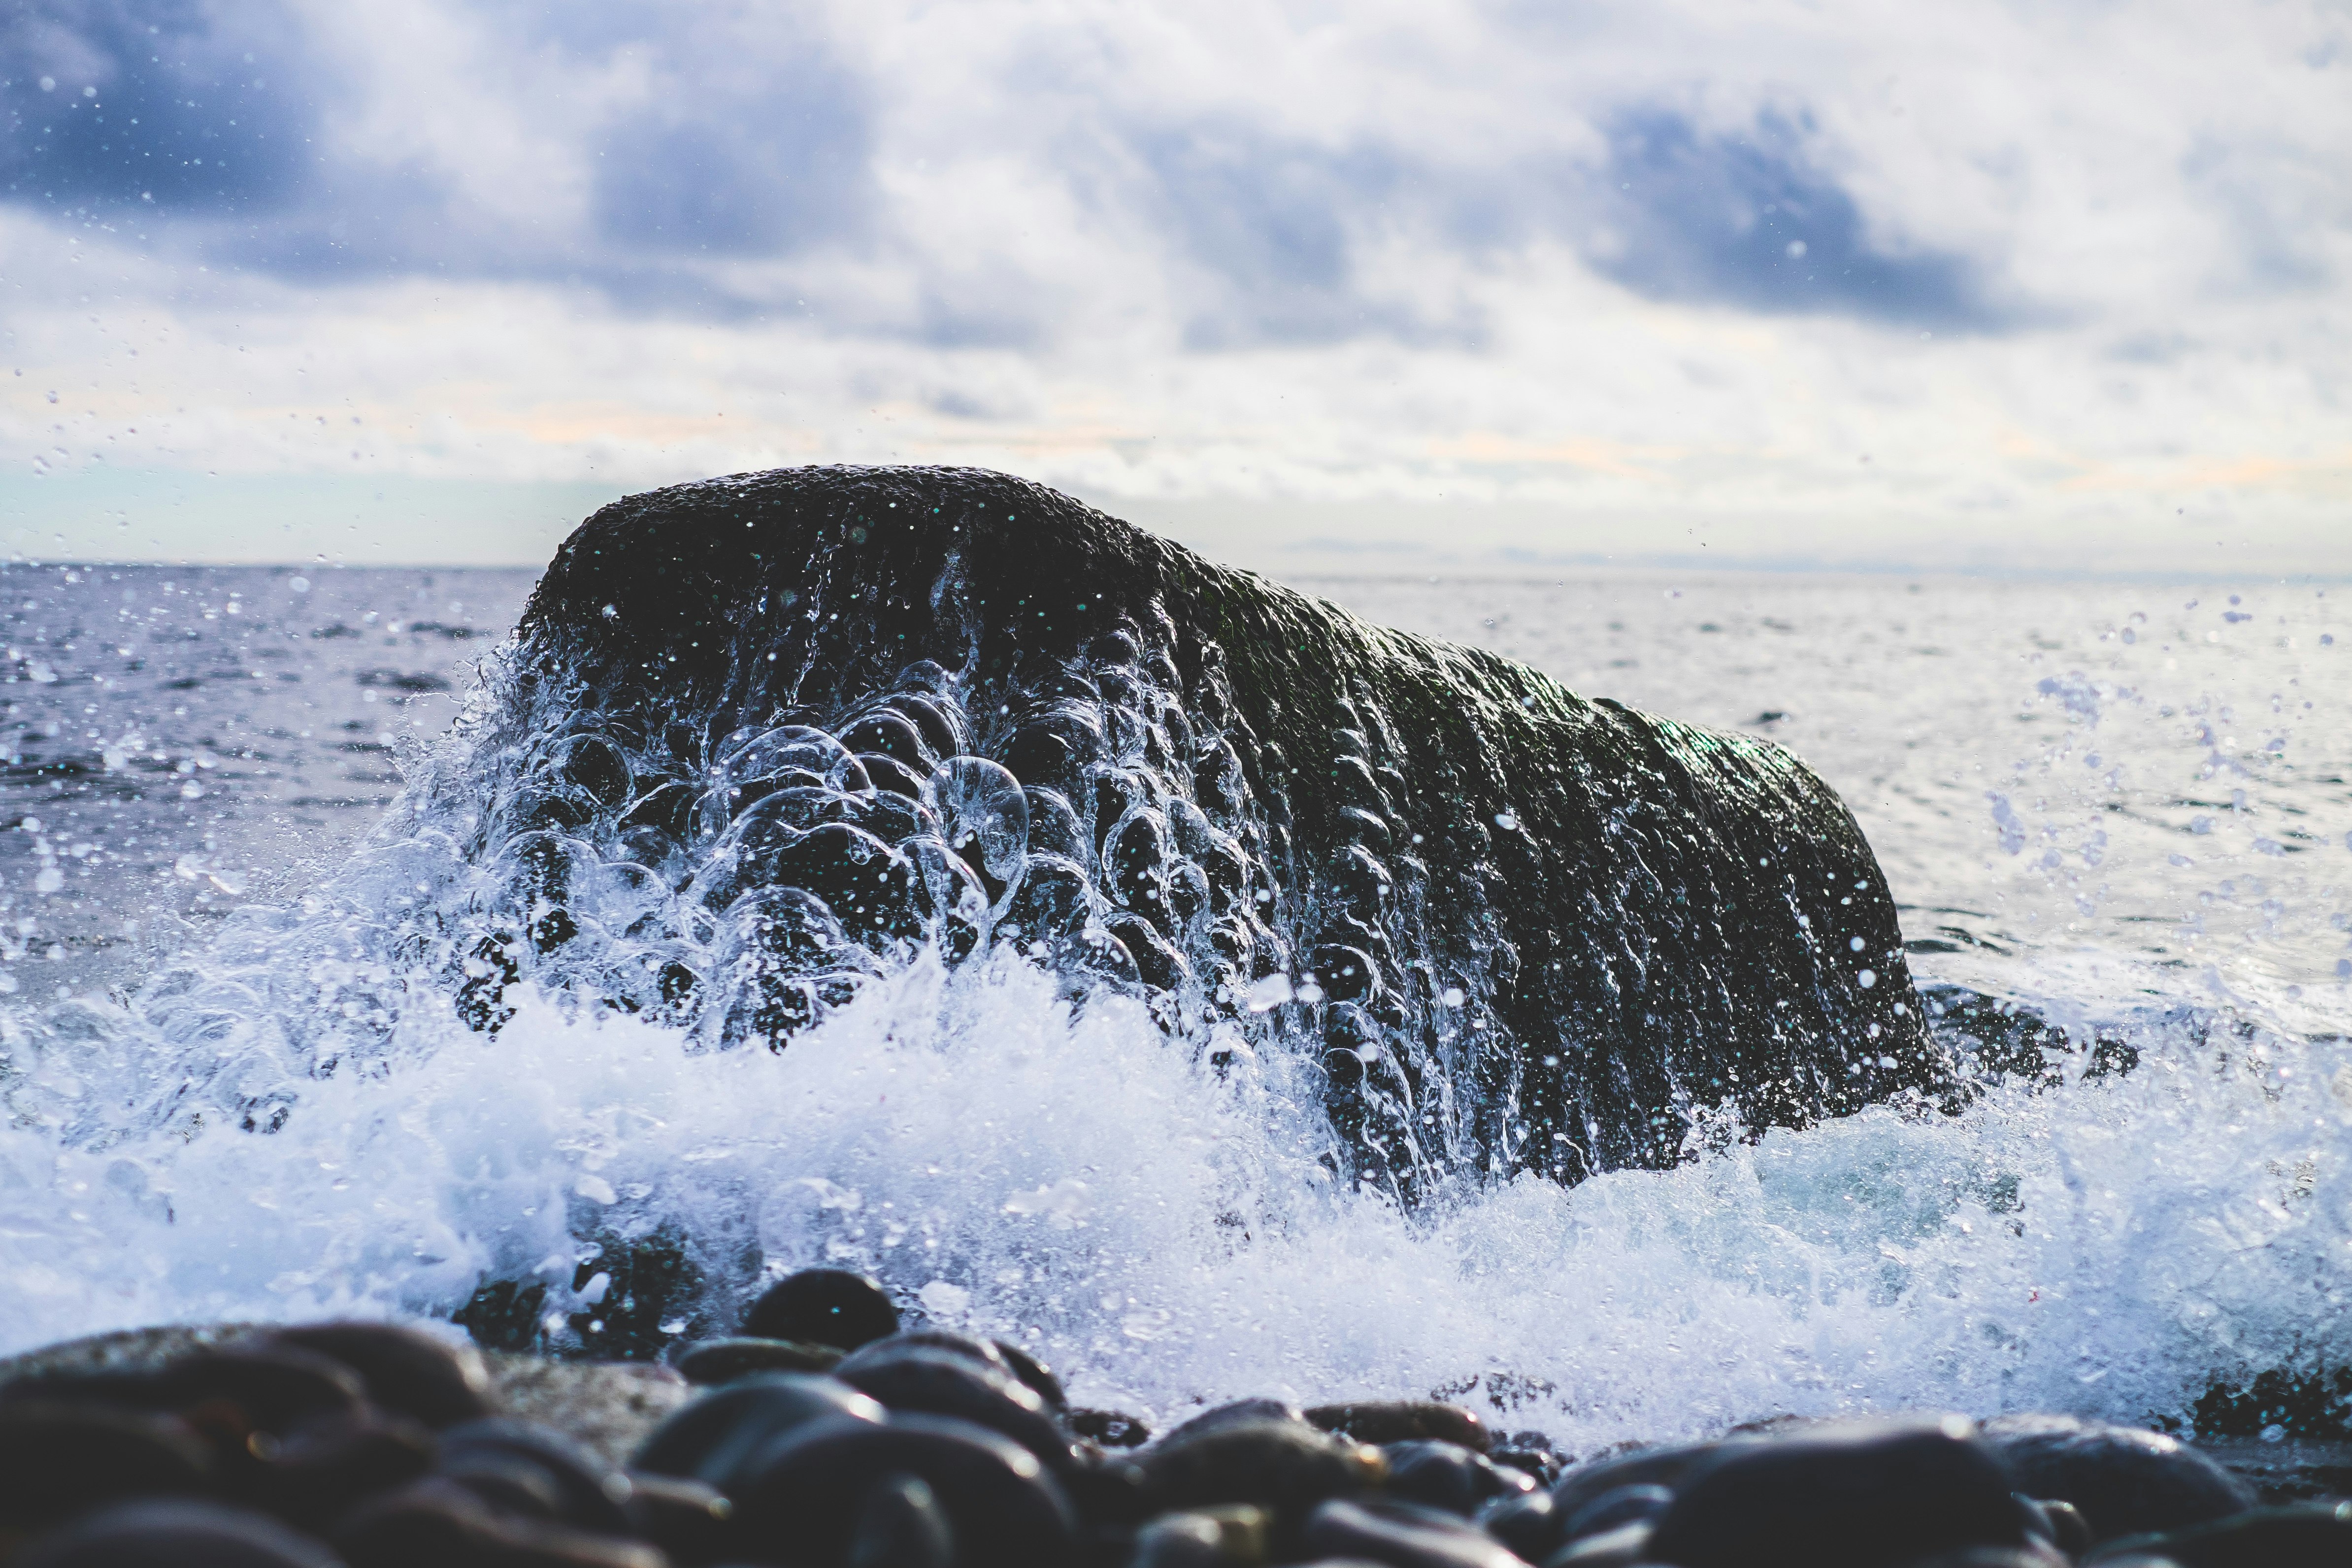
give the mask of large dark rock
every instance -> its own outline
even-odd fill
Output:
[[[1797,1124],[1947,1081],[1948,1065],[1924,1032],[1885,884],[1850,814],[1800,761],[1763,739],[1700,729],[1580,697],[1502,658],[1396,632],[1189,552],[1040,487],[974,469],[815,468],[731,477],[634,496],[598,511],[562,548],[524,616],[507,709],[490,726],[517,756],[471,847],[509,880],[503,923],[467,947],[462,1014],[495,1029],[515,977],[596,988],[616,1005],[699,1029],[718,1046],[781,1042],[851,998],[899,953],[936,942],[951,960],[1009,943],[1066,975],[1074,994],[1127,990],[1179,1029],[1218,1018],[1321,1059],[1328,1110],[1363,1177],[1408,1194],[1449,1173],[1536,1171],[1559,1178],[1678,1159],[1696,1112],[1728,1102],[1751,1124]],[[633,876],[684,889],[719,920],[715,938],[680,925],[641,931],[591,907],[627,900]]]

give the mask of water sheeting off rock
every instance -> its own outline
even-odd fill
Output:
[[[632,497],[597,512],[564,544],[533,597],[479,743],[501,757],[462,855],[495,873],[479,934],[462,946],[461,1017],[495,1032],[524,977],[680,1026],[709,1047],[781,1047],[893,967],[931,951],[951,964],[1008,948],[1061,974],[1069,995],[1126,992],[1209,1052],[1293,1051],[1318,1063],[1324,1104],[1360,1180],[1408,1197],[1449,1176],[1531,1171],[1559,1179],[1680,1159],[1702,1121],[1793,1125],[1948,1082],[1949,1066],[1923,1026],[1885,883],[1851,816],[1829,789],[1780,747],[1586,700],[1502,658],[1394,632],[1182,550],[1045,489],[982,470],[817,468],[717,479]]]

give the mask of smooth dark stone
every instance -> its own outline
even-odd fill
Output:
[[[1655,1523],[1675,1501],[1675,1494],[1661,1486],[1618,1486],[1586,1502],[1562,1523],[1559,1538],[1566,1542],[1638,1523]]]
[[[1498,1465],[1509,1467],[1527,1474],[1546,1490],[1559,1479],[1563,1468],[1558,1456],[1548,1449],[1528,1448],[1505,1446],[1489,1450],[1487,1457]]]
[[[1543,1568],[1630,1568],[1654,1561],[1648,1547],[1655,1529],[1647,1522],[1634,1522],[1571,1541],[1544,1561]]]
[[[1259,1568],[1272,1555],[1273,1519],[1262,1509],[1242,1505],[1162,1514],[1138,1531],[1127,1568]]]
[[[1140,916],[1196,976],[1219,963],[1204,922],[1174,920],[1171,848],[1150,825],[1194,807],[1243,853],[1283,952],[1307,953],[1327,940],[1364,957],[1339,984],[1391,1004],[1385,1043],[1417,1079],[1449,1077],[1467,1116],[1458,1148],[1423,1148],[1405,1106],[1379,1098],[1349,1119],[1360,1173],[1407,1196],[1455,1170],[1529,1169],[1559,1178],[1680,1160],[1693,1100],[1728,1100],[1749,1126],[1802,1125],[1912,1089],[1958,1094],[1953,1063],[1925,1031],[1885,882],[1849,813],[1820,779],[1769,740],[1701,730],[1579,696],[1496,656],[1373,627],[1334,606],[1220,567],[1050,491],[999,475],[948,468],[811,468],[733,477],[625,498],[576,530],[542,578],[517,632],[518,701],[560,680],[581,693],[565,730],[647,735],[674,722],[711,734],[761,733],[792,709],[852,733],[889,702],[895,670],[949,669],[923,695],[1025,789],[1063,794],[1081,818],[1071,856],[1096,898]],[[861,942],[924,941],[925,921],[877,890],[850,827],[827,824],[772,874],[825,896]],[[1319,1004],[1251,1014],[1236,996],[1186,999],[1268,1043],[1320,1041]],[[1098,820],[1107,771],[1133,774],[1151,806],[1098,858],[1115,821]],[[1432,986],[1406,986],[1397,953],[1437,953],[1469,1003],[1447,1009]],[[1099,942],[1045,944],[1052,963],[1128,979]],[[904,735],[884,720],[870,743],[903,747]],[[1138,660],[1102,662],[1125,638]]]
[[[148,1412],[31,1400],[0,1405],[0,1535],[44,1530],[104,1503],[132,1497],[201,1493],[210,1486],[215,1466],[211,1449],[177,1419]]]
[[[1523,1559],[1538,1563],[1567,1539],[1562,1529],[1563,1522],[1548,1491],[1539,1490],[1496,1498],[1475,1515],[1477,1524]]]
[[[8,1558],[10,1568],[345,1568],[329,1545],[258,1512],[199,1500],[151,1500],[113,1505],[46,1537]]]
[[[393,1324],[361,1321],[335,1321],[289,1326],[271,1331],[265,1341],[326,1356],[358,1373],[369,1402],[439,1429],[489,1414],[488,1373],[478,1352],[469,1344],[452,1344],[419,1330]]]
[[[847,1351],[898,1331],[898,1312],[886,1292],[869,1278],[842,1270],[817,1268],[792,1274],[765,1291],[746,1315],[742,1331],[746,1336],[833,1345]]]
[[[1555,1483],[1550,1493],[1564,1520],[1571,1517],[1590,1501],[1620,1487],[1639,1484],[1656,1484],[1673,1490],[1691,1471],[1711,1461],[1727,1447],[1757,1441],[1750,1437],[1655,1447],[1571,1467]]]
[[[2254,1488],[2191,1447],[2161,1433],[2050,1415],[2000,1417],[1986,1425],[1983,1436],[2008,1467],[2019,1489],[2036,1499],[2063,1500],[2078,1509],[2096,1541],[2167,1531],[2224,1518],[2256,1506]]]
[[[672,1414],[646,1437],[630,1461],[632,1470],[697,1479],[732,1496],[745,1466],[786,1434],[810,1423],[847,1421],[878,1425],[886,1419],[886,1410],[870,1397],[828,1377],[787,1373],[760,1373],[734,1382],[694,1400]]]
[[[436,1479],[457,1483],[501,1515],[557,1522],[564,1517],[565,1489],[549,1468],[534,1460],[482,1448],[456,1456],[435,1468]]]
[[[1674,1501],[1675,1493],[1663,1486],[1636,1483],[1615,1488],[1591,1499],[1563,1521],[1560,1538],[1564,1542],[1638,1522],[1652,1523],[1663,1516]]]
[[[2249,1510],[2226,1519],[2161,1533],[2127,1538],[2101,1546],[2084,1563],[2106,1565],[2146,1555],[2179,1564],[2179,1568],[2342,1568],[2352,1560],[2352,1502],[2317,1502]]]
[[[667,1557],[655,1546],[619,1535],[577,1529],[526,1518],[501,1515],[468,1489],[448,1479],[432,1478],[373,1500],[338,1522],[332,1539],[347,1568],[671,1568]]]
[[[1462,1406],[1433,1401],[1398,1400],[1357,1402],[1314,1406],[1304,1411],[1304,1417],[1314,1426],[1378,1445],[1413,1441],[1439,1441],[1484,1453],[1492,1446],[1493,1433],[1475,1413]]]
[[[1437,1509],[1465,1519],[1488,1501],[1503,1495],[1527,1493],[1536,1489],[1532,1477],[1492,1464],[1483,1456],[1454,1443],[1418,1441],[1384,1445],[1384,1454],[1389,1468],[1386,1494],[1396,1500]]]
[[[75,1373],[20,1380],[0,1392],[0,1402],[31,1399],[83,1402],[166,1413],[211,1405],[221,1416],[250,1429],[276,1433],[317,1415],[355,1414],[364,1402],[364,1385],[359,1374],[338,1361],[294,1347],[265,1347],[250,1343],[199,1350],[147,1370]]]
[[[371,1408],[321,1416],[299,1423],[256,1452],[258,1462],[241,1488],[247,1500],[303,1528],[321,1529],[368,1496],[413,1481],[435,1464],[435,1435],[419,1421]]]
[[[1270,1421],[1306,1424],[1305,1415],[1297,1405],[1272,1397],[1251,1397],[1208,1408],[1171,1428],[1160,1437],[1161,1447],[1226,1426],[1262,1423]]]
[[[751,1559],[797,1567],[841,1563],[856,1535],[866,1490],[877,1480],[900,1473],[923,1479],[946,1512],[957,1547],[958,1568],[1062,1568],[1072,1553],[1076,1523],[1066,1499],[1033,1453],[993,1432],[950,1417],[895,1414],[886,1425],[846,1423],[801,1430],[771,1447],[735,1494],[742,1549]]]
[[[844,1361],[835,1375],[894,1411],[956,1417],[986,1427],[1021,1444],[1057,1474],[1067,1470],[1074,1461],[1069,1437],[1049,1413],[1037,1394],[1006,1372],[946,1350],[919,1349],[870,1360],[856,1355]]]
[[[1062,1417],[1067,1411],[1067,1396],[1059,1380],[1048,1366],[1020,1347],[1007,1341],[998,1340],[991,1342],[1016,1378],[1038,1395],[1048,1410]]]
[[[2095,1543],[2095,1537],[2085,1517],[2074,1504],[2062,1500],[2036,1500],[2036,1504],[2049,1528],[2049,1537],[2053,1545],[2070,1559],[2084,1554]]]
[[[1067,1426],[1076,1436],[1109,1449],[1128,1449],[1140,1447],[1150,1440],[1152,1435],[1148,1425],[1140,1418],[1116,1412],[1081,1408],[1069,1411],[1066,1417]]]
[[[1138,1456],[1152,1501],[1162,1511],[1244,1502],[1265,1507],[1294,1526],[1317,1505],[1329,1499],[1354,1497],[1381,1484],[1387,1470],[1379,1450],[1319,1432],[1302,1422],[1260,1420],[1222,1424],[1193,1431],[1181,1428]]]
[[[836,1365],[835,1375],[908,1355],[949,1354],[1007,1377],[1016,1376],[1011,1363],[999,1344],[934,1327],[905,1331],[862,1345]]]
[[[1308,1552],[1321,1556],[1357,1558],[1387,1564],[1389,1568],[1522,1568],[1521,1561],[1499,1542],[1447,1513],[1394,1502],[1364,1503],[1333,1500],[1316,1508],[1306,1521],[1300,1539]]]
[[[1919,1557],[1971,1546],[2024,1546],[2031,1542],[2007,1472],[1968,1422],[1952,1419],[1809,1427],[1804,1435],[1728,1446],[1681,1482],[1671,1507],[1659,1518],[1647,1551],[1657,1560],[1687,1568],[1747,1568],[1759,1559],[1805,1563],[1808,1568],[1893,1568]]]
[[[844,1352],[836,1347],[773,1339],[741,1337],[703,1341],[685,1348],[672,1363],[680,1374],[692,1384],[710,1386],[763,1372],[825,1373],[840,1362]]]
[[[1151,1496],[1142,1468],[1130,1458],[1123,1454],[1079,1450],[1076,1464],[1055,1477],[1084,1526],[1098,1531],[1135,1526],[1154,1513]]]
[[[714,1488],[695,1480],[648,1473],[631,1474],[630,1515],[635,1534],[661,1548],[673,1563],[688,1568],[720,1562],[735,1554],[734,1513],[732,1501]]]
[[[440,1435],[443,1460],[450,1462],[481,1452],[542,1467],[556,1485],[562,1500],[562,1522],[588,1531],[624,1536],[629,1530],[627,1478],[572,1437],[546,1427],[499,1418],[486,1418],[451,1428]]]
[[[955,1534],[948,1516],[927,1482],[916,1476],[893,1473],[870,1485],[860,1502],[844,1568],[955,1568]]]

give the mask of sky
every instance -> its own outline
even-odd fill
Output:
[[[712,474],[817,462],[957,462],[1028,476],[1239,563],[1278,572],[1529,573],[1617,565],[2352,576],[2352,0],[2173,4],[1706,0],[810,3],[461,0],[0,0],[0,550],[29,557],[541,563],[582,515],[616,494]]]

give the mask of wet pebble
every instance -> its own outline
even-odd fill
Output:
[[[1391,1568],[1519,1568],[1520,1560],[1495,1538],[1446,1512],[1393,1501],[1354,1502],[1335,1500],[1319,1505],[1307,1519],[1300,1537],[1308,1552],[1327,1557],[1356,1558],[1386,1564]]]
[[[1224,1423],[1196,1430],[1179,1429],[1139,1456],[1151,1503],[1161,1510],[1234,1503],[1254,1503],[1269,1509],[1286,1523],[1295,1524],[1317,1505],[1330,1499],[1354,1497],[1380,1486],[1386,1479],[1386,1465],[1378,1449],[1318,1432],[1302,1422],[1260,1419]]]
[[[991,1430],[952,1417],[895,1414],[884,1424],[848,1423],[803,1428],[772,1447],[733,1493],[743,1551],[755,1561],[834,1563],[844,1559],[861,1525],[866,1491],[882,1479],[903,1474],[922,1479],[944,1511],[957,1546],[958,1568],[1055,1568],[1069,1561],[1077,1524],[1065,1495],[1032,1452]]]
[[[151,1500],[118,1504],[90,1515],[7,1559],[12,1568],[346,1568],[331,1546],[257,1511],[196,1500]]]
[[[469,1343],[453,1343],[418,1329],[387,1323],[342,1321],[294,1326],[274,1331],[261,1342],[321,1355],[348,1368],[360,1376],[365,1398],[383,1409],[403,1415],[433,1428],[446,1427],[490,1414],[488,1374],[478,1352]]]
[[[1358,1401],[1316,1406],[1306,1410],[1303,1417],[1315,1426],[1378,1445],[1424,1440],[1448,1443],[1483,1453],[1492,1447],[1492,1432],[1474,1412],[1458,1405],[1434,1401]]]
[[[2095,1542],[2169,1530],[2226,1518],[2255,1505],[2254,1489],[2200,1452],[2162,1433],[2046,1415],[2023,1415],[1988,1422],[1983,1436],[2008,1467],[2020,1489],[2033,1498],[2063,1500],[2079,1510]]]
[[[148,1412],[29,1399],[0,1406],[0,1534],[37,1532],[110,1500],[144,1496],[197,1494],[210,1487],[215,1465],[210,1447],[178,1419]]]
[[[1009,1373],[979,1359],[943,1349],[917,1347],[886,1356],[870,1353],[889,1342],[882,1342],[844,1361],[835,1375],[892,1410],[955,1417],[979,1425],[1019,1443],[1055,1473],[1065,1473],[1074,1462],[1069,1436],[1054,1419],[1038,1395]]]
[[[2252,1509],[2225,1519],[2154,1535],[2127,1538],[2097,1549],[2084,1562],[2101,1568],[2124,1568],[2125,1563],[2172,1563],[2180,1568],[2341,1568],[2352,1560],[2352,1501],[2324,1501],[2290,1506]]]
[[[719,1384],[761,1372],[828,1373],[845,1353],[837,1347],[786,1340],[738,1337],[703,1341],[689,1345],[677,1355],[673,1364],[688,1382],[699,1385]]]
[[[954,1568],[957,1554],[954,1532],[947,1513],[929,1484],[917,1475],[891,1474],[868,1486],[857,1510],[844,1568]]]
[[[1386,1445],[1383,1451],[1389,1468],[1388,1495],[1465,1517],[1496,1498],[1535,1491],[1536,1481],[1523,1472],[1494,1464],[1484,1456],[1451,1442],[1416,1441]]]
[[[885,1409],[872,1398],[831,1378],[793,1373],[761,1373],[730,1384],[690,1403],[670,1415],[645,1441],[631,1460],[632,1470],[696,1479],[731,1496],[745,1468],[784,1436],[813,1423],[864,1422],[879,1426],[886,1418]]]
[[[1810,1568],[1877,1568],[1967,1546],[2022,1547],[2031,1542],[2008,1473],[1969,1422],[1948,1418],[1808,1428],[1803,1435],[1727,1446],[1681,1482],[1672,1504],[1658,1519],[1647,1550],[1655,1560],[1683,1568],[1747,1568],[1759,1559],[1807,1563]]]
[[[828,1345],[848,1351],[898,1332],[900,1320],[896,1306],[878,1284],[864,1276],[844,1270],[819,1268],[794,1272],[766,1290],[747,1313],[741,1329],[745,1336]]]

